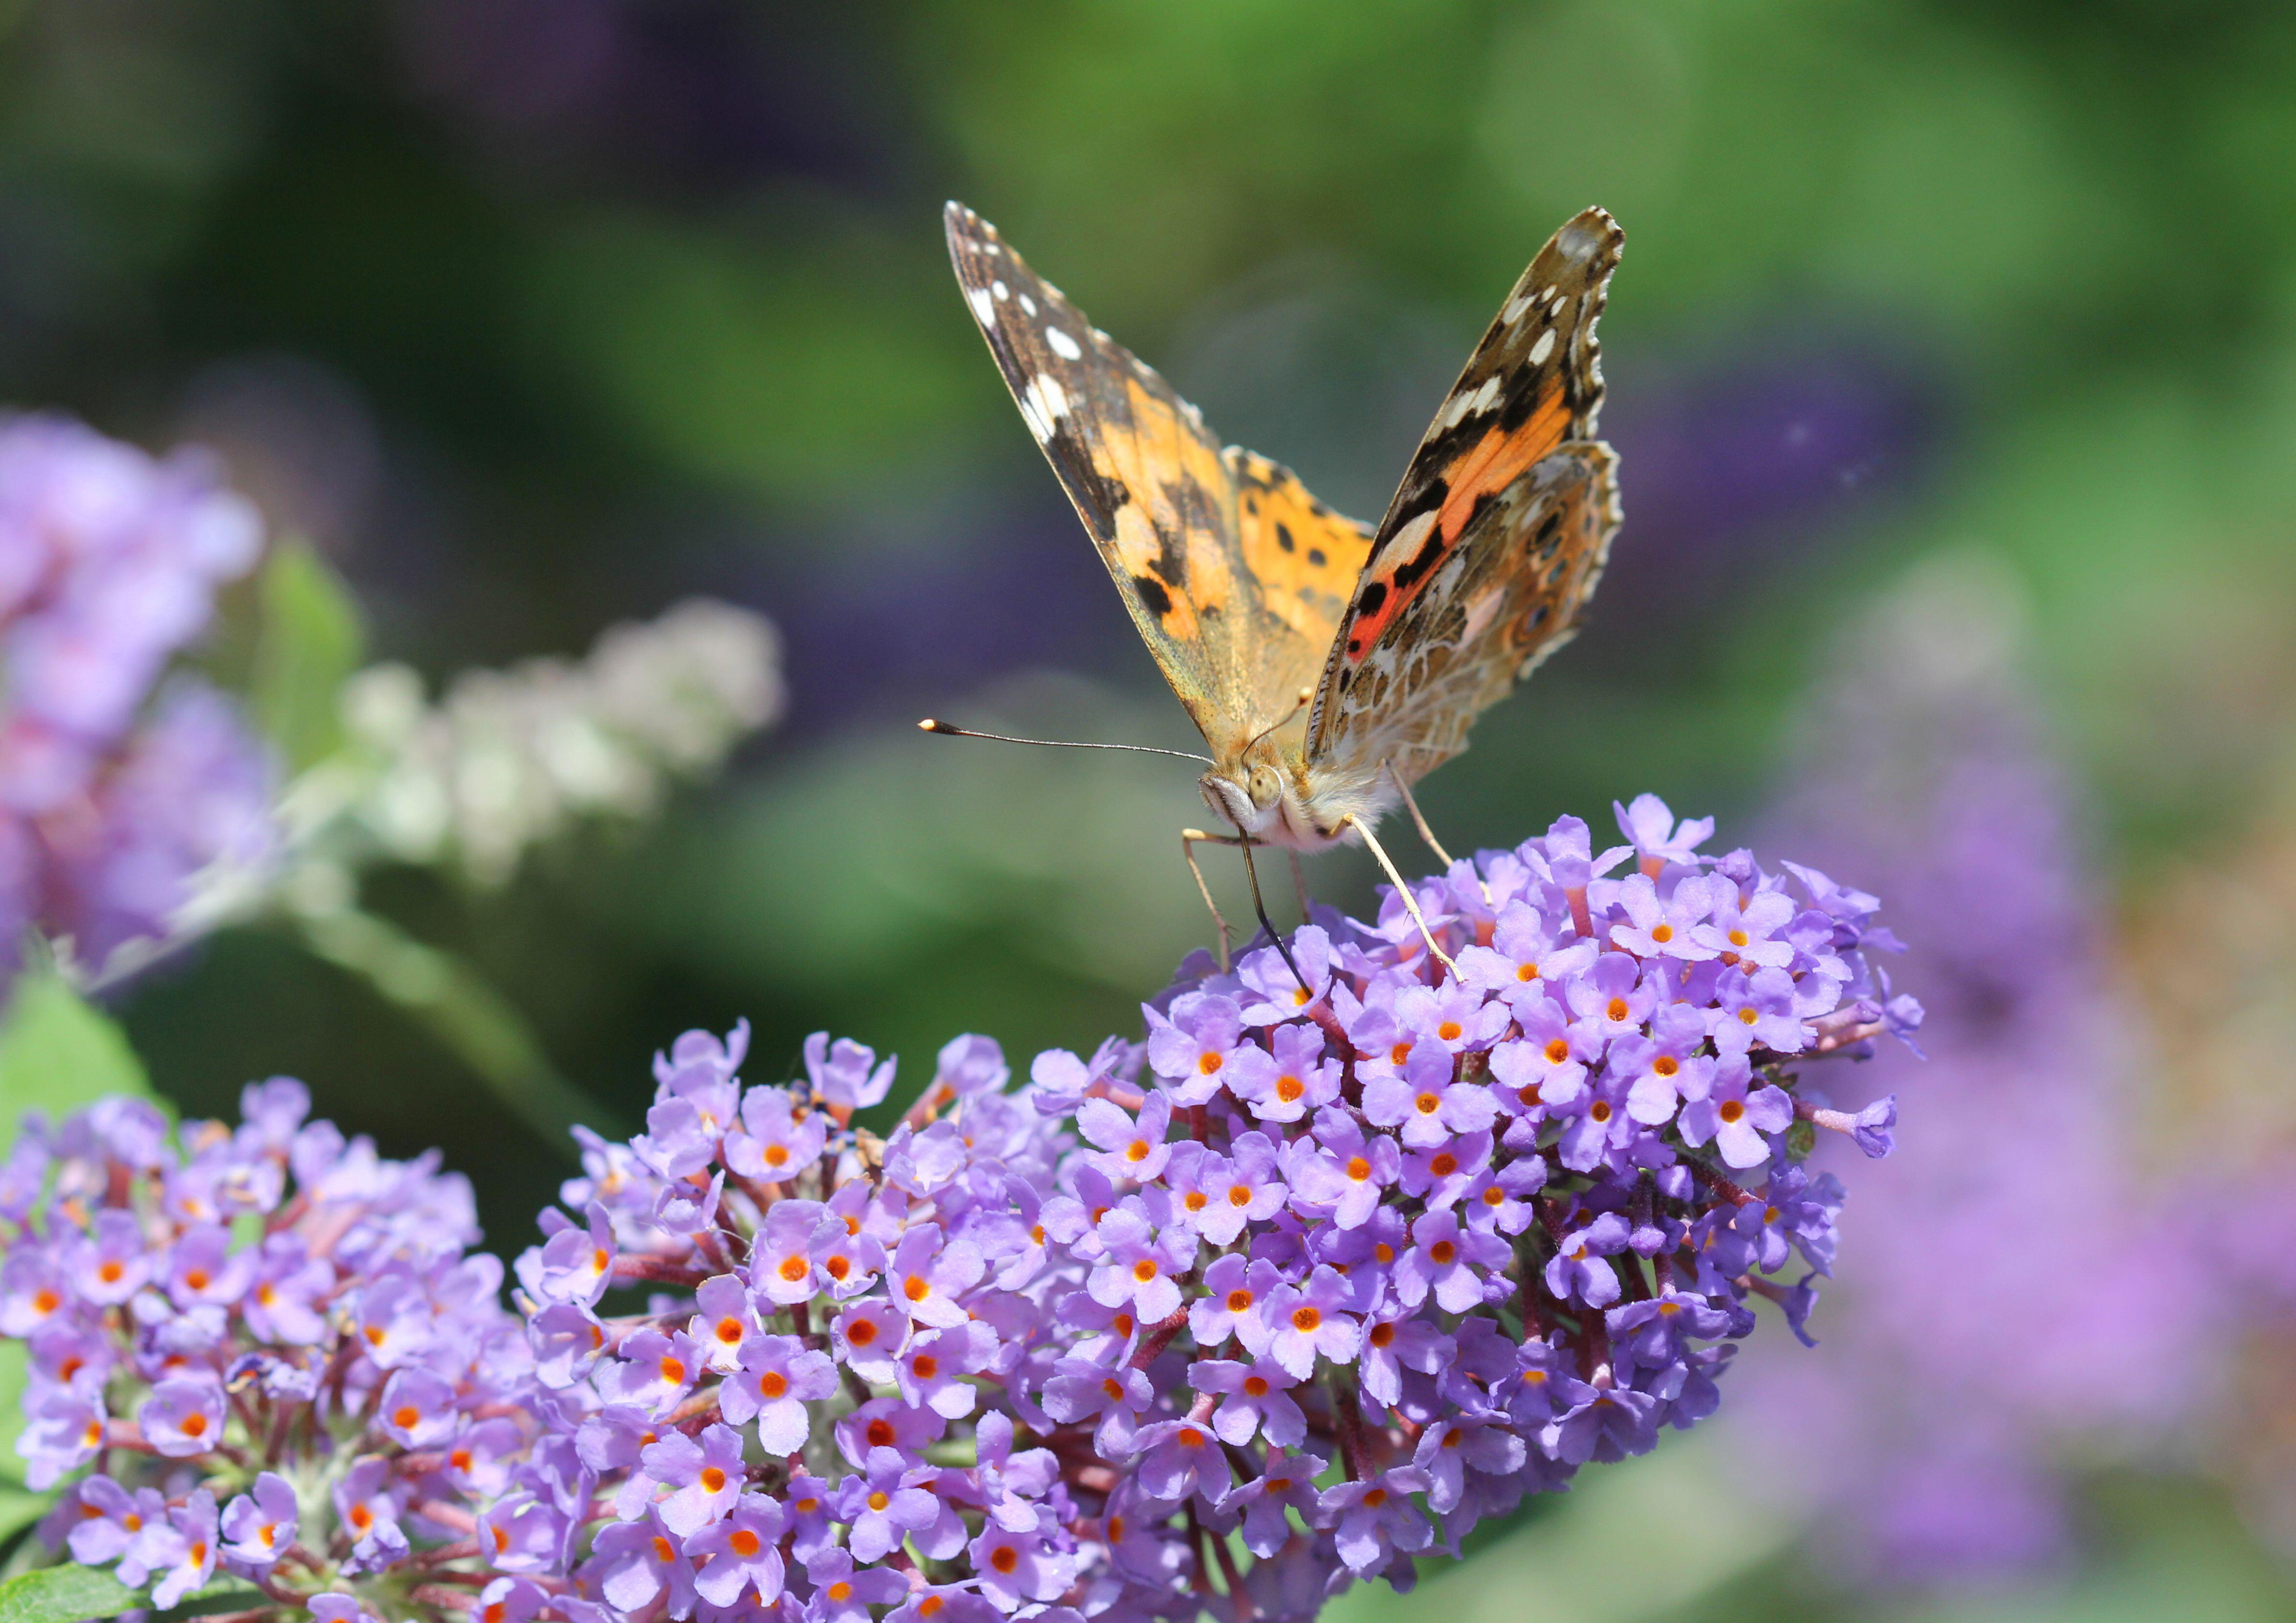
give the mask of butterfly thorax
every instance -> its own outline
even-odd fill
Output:
[[[1199,780],[1203,797],[1213,813],[1252,841],[1313,852],[1353,837],[1345,821],[1351,815],[1372,824],[1400,798],[1384,773],[1364,774],[1307,761],[1299,738],[1264,738],[1226,758]]]

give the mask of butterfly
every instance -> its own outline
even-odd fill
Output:
[[[1209,744],[1211,766],[1199,780],[1207,804],[1244,842],[1315,850],[1358,835],[1386,862],[1370,831],[1417,780],[1464,749],[1472,720],[1573,635],[1620,521],[1615,453],[1593,437],[1603,392],[1595,331],[1624,235],[1603,209],[1587,209],[1558,229],[1517,282],[1440,406],[1376,529],[1341,516],[1268,458],[1217,441],[1195,408],[1029,268],[977,213],[952,201],[944,213],[948,248],[964,296],[1029,430],[1058,474],[1159,668]]]

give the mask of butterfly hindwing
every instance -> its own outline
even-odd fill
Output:
[[[1310,728],[1310,754],[1321,752],[1331,740],[1332,705],[1432,580],[1484,511],[1558,446],[1592,438],[1603,393],[1595,327],[1624,237],[1608,213],[1595,208],[1569,220],[1539,252],[1514,287],[1433,419],[1374,539],[1371,553],[1327,659]]]
[[[1281,522],[1298,538],[1333,518],[1274,463],[1219,447],[1196,412],[1153,371],[1090,324],[1058,291],[1033,274],[986,220],[952,202],[944,217],[953,263],[971,308],[1029,428],[1060,477],[1160,669],[1214,750],[1281,721],[1317,678],[1340,608],[1335,601],[1305,635],[1300,610],[1270,611],[1253,560],[1280,553]],[[1349,565],[1333,592],[1328,578],[1274,568],[1269,579],[1286,590],[1312,586],[1325,595],[1343,594],[1355,570]],[[1335,551],[1322,535],[1306,544]],[[1350,541],[1357,559],[1367,541]],[[1359,538],[1361,528],[1336,521]]]
[[[1308,701],[1372,542],[1369,527],[1342,516],[1312,495],[1292,471],[1256,454],[1231,447],[1226,453],[1238,492],[1238,537],[1242,563],[1258,586],[1263,616],[1282,625],[1292,635],[1279,638],[1282,657],[1269,660],[1256,684],[1260,715],[1297,711],[1304,724]]]
[[[1614,455],[1600,443],[1578,440],[1547,454],[1478,511],[1426,581],[1359,662],[1346,687],[1319,701],[1316,764],[1341,781],[1370,782],[1386,764],[1407,784],[1464,750],[1472,720],[1574,634],[1578,615],[1597,585],[1619,519]]]

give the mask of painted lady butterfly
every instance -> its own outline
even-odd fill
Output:
[[[1376,530],[1336,514],[1282,467],[1239,447],[1221,448],[1193,406],[1026,266],[988,222],[953,201],[945,213],[949,250],[964,294],[1028,424],[1066,488],[1152,653],[1211,749],[1201,792],[1243,843],[1317,849],[1358,833],[1382,857],[1370,828],[1423,775],[1464,749],[1471,722],[1569,637],[1600,576],[1620,517],[1613,452],[1593,438],[1603,391],[1595,329],[1624,236],[1607,212],[1592,208],[1563,225],[1526,269],[1443,402]]]

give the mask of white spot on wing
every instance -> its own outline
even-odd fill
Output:
[[[1032,317],[1037,315],[1039,307],[1029,294],[1023,292],[1019,295],[1018,301],[1025,314]]]
[[[1534,301],[1530,297],[1526,296],[1509,300],[1502,313],[1502,318],[1505,324],[1512,326],[1519,323]]]
[[[1441,426],[1447,430],[1467,418],[1489,409],[1497,401],[1501,380],[1494,373],[1474,390],[1455,396],[1442,414]]]
[[[1056,420],[1070,410],[1070,403],[1059,381],[1049,374],[1039,373],[1032,378],[1023,391],[1020,402],[1021,408],[1037,439],[1042,443],[1053,438]]]
[[[1544,363],[1552,353],[1555,346],[1556,334],[1555,330],[1550,327],[1542,332],[1531,348],[1527,357],[1529,364],[1535,365]]]
[[[994,297],[999,303],[1009,298],[1009,290],[1005,283],[1000,279],[992,283],[991,289]]]
[[[1080,358],[1082,350],[1074,339],[1060,327],[1047,325],[1043,329],[1046,345],[1056,354],[1066,359],[1073,361]]]
[[[993,325],[996,319],[995,300],[988,290],[980,288],[967,289],[966,296],[980,323],[985,326]]]

